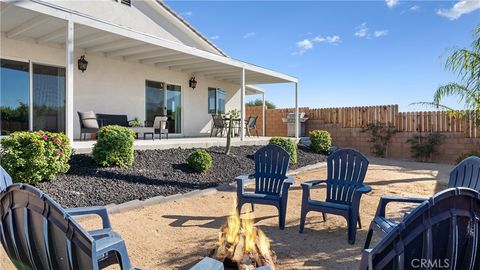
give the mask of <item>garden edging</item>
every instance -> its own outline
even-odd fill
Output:
[[[140,208],[152,205],[165,203],[171,201],[184,199],[199,196],[204,196],[213,195],[220,191],[230,190],[236,188],[236,182],[233,182],[229,184],[221,184],[216,187],[212,188],[203,189],[203,190],[198,189],[182,194],[176,194],[168,196],[156,196],[142,201],[137,199],[133,200],[120,204],[110,204],[106,206],[108,213],[118,213],[126,211]],[[290,170],[287,172],[287,176],[292,176],[309,170],[321,168],[326,166],[326,162],[324,161],[298,168],[294,170]]]

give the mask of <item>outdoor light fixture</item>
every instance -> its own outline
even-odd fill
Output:
[[[196,81],[194,76],[193,75],[189,81],[189,87],[193,89],[193,90],[195,89],[197,85],[197,81]]]
[[[78,69],[82,71],[82,73],[86,70],[88,65],[88,61],[85,59],[85,55],[82,55],[78,60]]]

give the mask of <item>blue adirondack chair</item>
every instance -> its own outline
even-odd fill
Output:
[[[6,172],[2,166],[0,166],[0,193],[6,190],[7,187],[13,183],[12,179],[8,173]]]
[[[387,204],[394,202],[407,203],[421,203],[428,199],[424,198],[410,198],[395,196],[382,196],[379,203],[375,216],[370,225],[364,248],[369,248],[374,231],[379,237],[383,237],[391,231],[399,223],[394,220],[386,217],[386,210]],[[450,173],[448,186],[449,188],[458,187],[465,187],[480,191],[480,158],[472,156],[465,159],[452,169]],[[407,216],[410,213],[406,213]]]
[[[132,269],[124,241],[119,235],[112,231],[105,207],[93,207],[64,209],[47,195],[36,188],[26,184],[11,184],[0,196],[0,240],[6,252],[11,260],[18,269],[101,269],[113,264],[120,264],[122,270]],[[72,216],[94,214],[102,218],[103,228],[99,230],[88,232],[81,227]]]
[[[294,182],[293,178],[286,177],[290,158],[289,154],[282,148],[276,145],[268,145],[259,149],[255,154],[255,173],[248,175],[242,175],[236,178],[237,184],[237,209],[240,214],[243,204],[251,202],[253,210],[255,204],[273,205],[278,208],[279,216],[279,228],[284,230],[288,197],[288,189]],[[255,179],[255,188],[254,192],[245,192],[244,187],[249,179]]]
[[[356,150],[344,148],[333,152],[327,159],[327,180],[313,180],[305,182],[301,184],[303,190],[301,215],[300,220],[300,232],[303,232],[307,213],[311,211],[322,212],[324,221],[326,221],[326,213],[343,216],[347,220],[348,226],[348,243],[354,244],[356,236],[356,227],[357,221],[361,229],[361,222],[359,214],[360,199],[362,195],[371,191],[371,187],[367,185],[363,184],[369,162],[365,156]],[[320,184],[326,184],[326,201],[321,201],[311,199],[310,192],[311,188]]]
[[[480,269],[480,248],[478,244],[480,240],[479,215],[480,217],[480,192],[467,188],[450,188],[435,195],[428,200],[424,201],[397,226],[391,231],[372,249],[364,249],[359,270],[395,269],[397,270],[410,269]]]

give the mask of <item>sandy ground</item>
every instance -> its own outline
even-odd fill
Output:
[[[278,220],[275,208],[260,205],[255,207],[256,225],[266,232],[272,242],[272,248],[277,254],[281,269],[357,269],[368,226],[376,210],[379,197],[386,194],[393,195],[429,197],[446,186],[447,174],[451,167],[447,165],[425,164],[377,159],[372,159],[365,183],[372,186],[373,191],[361,199],[361,219],[364,227],[357,232],[357,239],[355,245],[349,245],[347,241],[346,221],[342,218],[330,215],[324,223],[320,213],[309,213],[305,231],[302,235],[298,231],[301,202],[301,190],[300,183],[307,180],[325,178],[326,168],[312,170],[296,176],[296,184],[290,189],[286,229],[282,231],[278,229]],[[219,227],[225,223],[227,214],[231,211],[233,191],[222,191],[213,195],[179,200],[121,213],[110,215],[113,228],[122,235],[126,242],[130,257],[134,266],[146,269],[187,269],[209,253],[213,247],[217,237]],[[13,269],[2,248],[0,252],[0,269]],[[401,216],[404,205],[393,205],[387,211],[392,215]],[[83,225],[89,228],[101,225],[98,219],[81,220]],[[312,196],[319,199],[324,199],[324,189],[315,189]],[[250,205],[245,205],[243,211],[250,211]]]

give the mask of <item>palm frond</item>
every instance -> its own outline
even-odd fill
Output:
[[[460,102],[464,102],[466,109],[473,109],[479,106],[480,102],[480,98],[479,94],[463,85],[456,83],[449,83],[449,84],[441,86],[435,91],[434,96],[433,103],[437,104],[441,104],[443,98],[448,97],[458,97]]]

